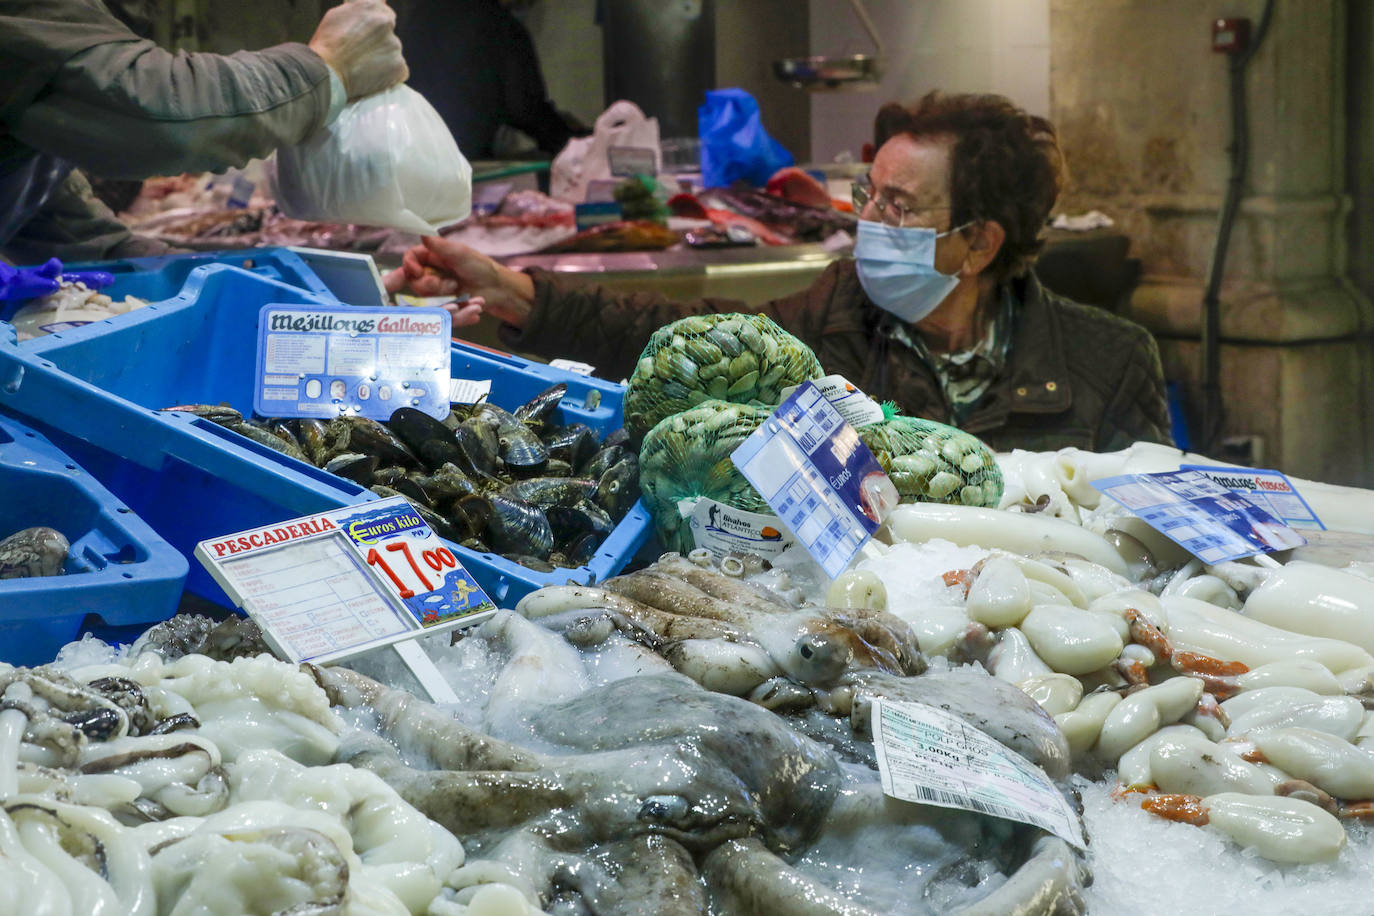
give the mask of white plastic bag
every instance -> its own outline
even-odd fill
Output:
[[[597,118],[591,137],[571,139],[551,164],[550,196],[574,203],[584,203],[588,184],[596,180],[611,179],[608,150],[613,146],[653,149],[656,164],[659,156],[659,127],[656,118],[647,118],[639,107],[623,99],[614,103]]]
[[[440,116],[422,95],[403,84],[346,105],[335,122],[300,145],[278,149],[275,188],[277,203],[286,215],[295,219],[386,226],[427,235],[467,217],[471,209],[472,170]]]

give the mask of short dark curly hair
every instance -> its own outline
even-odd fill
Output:
[[[951,226],[988,219],[997,221],[1006,232],[1004,243],[988,270],[998,282],[1024,273],[1034,262],[1045,243],[1040,234],[1061,191],[1065,165],[1054,128],[1046,119],[1030,115],[1005,97],[991,94],[948,94],[932,91],[908,107],[895,102],[882,106],[875,119],[875,148],[879,148],[896,134],[922,139],[952,137],[954,141],[951,157]]]

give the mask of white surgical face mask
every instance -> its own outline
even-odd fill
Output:
[[[959,277],[942,274],[934,266],[936,240],[963,229],[968,223],[939,234],[932,228],[890,226],[877,221],[859,220],[855,253],[860,282],[867,296],[878,306],[908,323],[918,322],[934,311],[959,282]]]

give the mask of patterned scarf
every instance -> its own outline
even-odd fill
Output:
[[[1000,308],[990,324],[986,335],[972,349],[951,353],[933,354],[910,324],[898,321],[886,322],[881,331],[917,354],[934,372],[950,408],[952,425],[961,425],[1006,365],[1011,348],[1015,315],[1015,301],[1009,287],[1004,289]]]

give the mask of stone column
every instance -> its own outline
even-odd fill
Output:
[[[1340,0],[1278,0],[1267,37],[1246,71],[1251,155],[1244,198],[1233,230],[1221,295],[1223,436],[1259,436],[1258,463],[1317,480],[1374,486],[1374,348],[1370,339],[1374,310],[1346,279],[1345,227],[1350,207],[1345,178],[1345,3]],[[1248,15],[1257,27],[1263,0],[1051,0],[1051,107],[1072,175],[1059,211],[1104,210],[1132,240],[1132,254],[1142,260],[1144,277],[1132,300],[1132,316],[1157,334],[1168,378],[1184,382],[1192,407],[1201,407],[1198,339],[1205,281],[1229,168],[1230,111],[1226,55],[1210,51],[1212,17]]]

